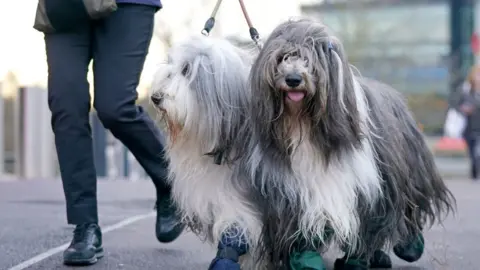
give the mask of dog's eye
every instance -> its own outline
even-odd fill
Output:
[[[183,76],[187,76],[188,72],[189,74],[190,69],[190,65],[188,64],[189,63],[185,64],[182,68],[181,72]]]

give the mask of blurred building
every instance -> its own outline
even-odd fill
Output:
[[[448,71],[445,59],[449,52],[449,10],[447,1],[435,0],[375,0],[371,1],[330,1],[322,3],[301,6],[304,14],[321,20],[342,38],[351,59],[361,70],[364,75],[371,76],[384,80],[407,92],[429,91],[446,92],[448,85]],[[410,83],[405,84],[406,77]]]
[[[52,138],[46,98],[47,74],[46,57],[43,34],[33,29],[33,24],[38,0],[23,0],[21,1],[0,1],[0,112],[0,177],[3,172],[20,174],[24,177],[50,175],[53,168],[54,158],[50,154],[55,151]],[[199,35],[205,22],[209,18],[217,0],[163,0],[164,8],[156,14],[155,30],[138,89],[140,101],[145,105],[149,102],[146,98],[151,81],[159,63],[164,62],[166,50],[173,44],[180,42],[190,35]],[[254,24],[263,38],[280,22],[291,17],[299,16],[302,1],[280,0],[243,0]],[[242,43],[251,43],[247,25],[238,1],[223,1],[216,18],[217,22],[211,34],[217,37],[226,37]],[[106,137],[100,127],[94,125],[95,146],[100,152],[104,152],[106,160],[101,174],[117,176],[139,168],[133,162],[127,167],[124,162],[133,159],[117,141],[101,139]],[[41,164],[35,160],[47,160],[52,161],[50,165]],[[88,77],[92,87],[93,78],[91,72]],[[49,137],[45,139],[37,134],[45,134]],[[1,167],[1,160],[6,162]]]
[[[445,101],[449,93],[450,85],[449,65],[461,52],[454,52],[450,56],[450,11],[449,0],[360,0],[358,1],[326,1],[302,5],[302,13],[306,16],[321,20],[343,41],[351,62],[358,67],[363,75],[376,78],[392,85],[399,90],[407,94],[410,99],[410,104],[418,120],[426,125],[433,125],[436,130],[441,129],[445,110],[447,105]],[[480,6],[475,4],[476,14],[480,14]],[[480,24],[480,20],[475,18],[477,29]]]
[[[0,82],[4,80],[5,76],[10,72],[14,74],[20,85],[36,85],[46,87],[47,75],[46,57],[43,38],[43,34],[33,29],[33,23],[38,0],[23,0],[21,1],[0,1],[0,37],[1,42],[0,59]],[[200,34],[205,22],[209,17],[217,0],[184,0],[180,1],[168,0],[163,0],[164,8],[156,14],[155,36],[152,41],[139,88],[140,97],[145,96],[152,77],[159,63],[165,60],[165,51],[172,43],[176,43],[193,34]],[[276,0],[244,0],[251,19],[262,36],[267,35],[281,20],[300,15],[300,4],[306,1]],[[223,1],[217,16],[217,22],[212,32],[212,36],[230,37],[237,40],[249,41],[249,37],[247,25],[241,11],[238,1]],[[10,96],[14,93],[3,93]],[[89,79],[93,79],[90,74]]]

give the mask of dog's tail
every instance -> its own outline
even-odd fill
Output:
[[[362,220],[361,239],[367,243],[362,247],[367,247],[369,253],[388,243],[394,244],[406,239],[410,239],[419,235],[423,229],[436,223],[442,223],[448,214],[456,212],[456,201],[453,195],[444,182],[436,166],[433,155],[427,145],[424,138],[406,104],[405,100],[397,91],[386,85],[372,80],[362,79],[362,86],[365,90],[370,109],[370,115],[373,122],[371,139],[377,156],[377,166],[382,175],[383,185],[383,196],[373,210],[360,207]]]

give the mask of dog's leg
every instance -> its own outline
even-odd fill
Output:
[[[317,270],[326,270],[323,258],[317,250],[305,250],[300,252],[293,252],[290,256],[288,264],[290,270],[302,270],[306,269]]]
[[[425,241],[422,233],[423,229],[423,224],[417,223],[415,227],[412,223],[408,225],[408,230],[410,233],[407,237],[395,245],[393,249],[395,255],[401,259],[408,262],[414,262],[420,259],[423,254],[424,250]],[[420,214],[413,209],[412,207],[408,207],[406,213],[407,218],[411,220],[419,220]]]
[[[420,259],[424,251],[425,241],[422,233],[419,233],[418,235],[411,237],[405,241],[399,243],[395,245],[393,250],[396,256],[397,256],[401,259],[411,263],[416,261]]]
[[[367,259],[362,256],[350,255],[346,255],[342,258],[340,258],[335,261],[334,266],[334,270],[368,270],[369,268],[369,263],[368,259]]]
[[[320,270],[326,270],[326,267],[323,258],[320,253],[319,250],[326,248],[326,243],[328,243],[333,235],[333,231],[329,228],[324,231],[323,242],[317,239],[313,241],[308,241],[302,238],[298,239],[294,245],[293,250],[288,260],[289,268],[291,270],[301,270],[305,269]]]
[[[376,250],[373,255],[372,258],[371,257],[369,261],[371,270],[372,269],[376,269],[380,268],[383,269],[392,268],[392,262],[390,256],[383,251],[381,250]]]
[[[216,257],[212,261],[208,269],[211,270],[240,270],[239,257],[247,253],[248,249],[247,242],[243,235],[241,235],[238,229],[234,227],[224,232],[221,239],[220,243],[218,244]]]
[[[369,260],[363,257],[365,256],[346,255],[342,258],[337,259],[334,264],[334,270],[355,270],[376,269],[387,269],[392,268],[392,262],[390,256],[381,250],[376,250],[373,255]],[[348,254],[347,252],[344,253]]]
[[[369,266],[370,269],[375,269],[382,268],[380,269],[392,268],[392,262],[390,256],[381,250],[376,250],[370,260],[359,259],[361,256],[352,256],[340,258],[335,261],[334,270],[354,270],[369,269],[365,266]],[[402,242],[395,245],[393,251],[399,258],[408,262],[414,262],[420,259],[423,254],[424,250],[424,238],[421,232],[418,236],[412,237],[407,241]],[[365,263],[368,261],[369,265]]]
[[[335,261],[334,266],[334,270],[356,270],[377,269],[382,268],[380,269],[385,269],[392,268],[392,262],[390,256],[380,249],[375,251],[370,259],[363,255],[349,255],[348,248],[349,247],[345,247],[341,249],[345,252],[344,258],[339,258]]]

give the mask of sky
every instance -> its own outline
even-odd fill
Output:
[[[8,72],[13,72],[19,84],[28,86],[33,85],[45,87],[47,79],[47,69],[43,34],[32,28],[37,4],[37,0],[18,0],[16,1],[0,1],[0,82],[4,80]],[[163,0],[163,9],[156,14],[156,32],[171,31],[174,43],[180,42],[190,35],[198,35],[213,9],[217,0]],[[316,1],[314,0],[243,0],[248,11],[253,24],[260,33],[261,37],[266,37],[271,30],[279,23],[290,18],[300,16],[300,3]],[[248,27],[242,14],[238,0],[224,0],[219,10],[212,35],[219,37],[236,35],[249,40]],[[154,37],[151,43],[140,85],[138,90],[141,97],[147,93],[153,75],[157,68],[158,64],[164,60],[166,49],[160,38]],[[12,93],[2,93],[7,96]],[[90,73],[89,79],[93,78]]]

